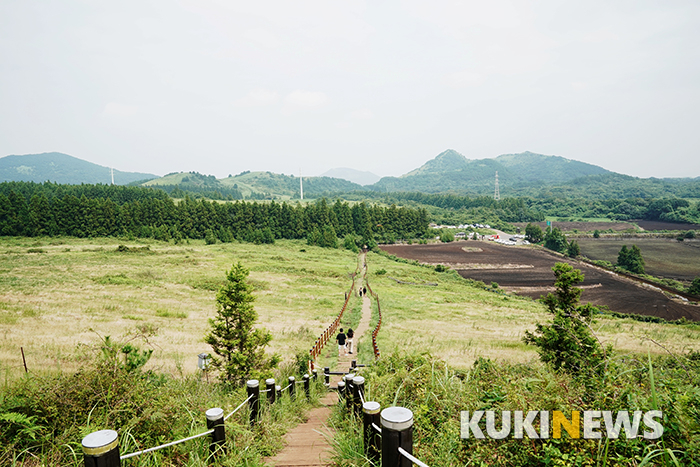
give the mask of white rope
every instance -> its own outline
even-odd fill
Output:
[[[176,441],[159,446],[140,451],[122,456],[120,456],[120,460],[121,460],[137,456],[143,454],[151,452],[182,443],[186,441],[192,440],[201,437],[205,436],[214,432],[214,429],[212,429],[207,431],[200,434],[189,437]]]
[[[429,466],[416,458],[404,450],[403,448],[399,447],[398,452],[412,462],[420,467],[429,467]]]
[[[281,388],[281,392],[283,392],[292,386],[292,383],[289,384],[289,385],[282,389]]]
[[[382,429],[379,427],[374,423],[371,424],[371,425],[377,432],[381,434],[382,433]]]
[[[365,401],[363,396],[363,392],[362,391],[358,391],[362,404],[364,405]]]
[[[264,393],[271,391],[273,389],[264,389],[266,390],[262,390],[259,392]]]
[[[224,416],[224,421],[226,420],[232,415],[236,412],[245,404],[255,395],[253,394],[252,394],[235,409],[229,414],[225,417]]]

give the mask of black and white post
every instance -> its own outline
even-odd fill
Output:
[[[84,458],[84,467],[120,467],[120,458],[118,440],[118,433],[113,430],[101,430],[89,434],[83,438],[82,443]]]
[[[413,463],[408,459],[400,454],[398,449],[401,448],[410,454],[413,454],[412,448],[413,416],[411,410],[403,407],[390,407],[381,411],[381,424],[382,432],[381,453],[382,465],[385,467],[412,467]]]
[[[211,436],[210,451],[213,454],[219,454],[224,448],[225,439],[224,412],[222,408],[211,408],[205,412],[207,428],[214,430]]]

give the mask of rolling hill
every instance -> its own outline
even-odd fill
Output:
[[[11,155],[0,158],[0,182],[7,181],[28,181],[40,183],[48,181],[65,184],[79,184],[83,183],[94,184],[111,184],[111,173],[110,168],[106,167],[64,154],[56,152],[38,154],[22,155]],[[137,181],[156,178],[156,175],[144,173],[126,172],[114,170],[114,182],[118,185],[125,185]]]
[[[560,184],[587,176],[612,173],[597,166],[556,156],[548,156],[529,152],[502,155],[492,159],[470,160],[452,149],[448,149],[418,168],[399,177],[385,177],[369,188],[380,192],[405,191],[417,191],[429,193],[435,193],[448,191],[463,194],[480,195],[494,193],[495,175],[498,171],[500,192],[506,196],[524,188],[534,188],[543,186]]]

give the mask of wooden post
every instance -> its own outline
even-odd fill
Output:
[[[258,418],[259,414],[259,380],[248,380],[246,384],[248,397],[252,396],[248,402],[248,404],[250,411],[250,421],[251,427]]]
[[[25,356],[23,349],[23,347],[20,347],[21,351],[22,358],[25,371],[25,373],[28,373],[28,371]]]
[[[382,444],[381,449],[381,458],[383,467],[412,467],[412,462],[404,457],[398,452],[398,448],[400,447],[410,454],[413,454],[412,448],[413,414],[409,409],[401,407],[390,407],[381,411]]]
[[[214,430],[211,436],[210,451],[213,454],[218,454],[226,448],[224,447],[225,439],[224,412],[222,408],[211,408],[205,412],[207,423],[207,428]]]
[[[371,424],[375,424],[379,428],[381,424],[380,419],[380,406],[379,402],[370,401],[363,403],[363,418],[364,440],[365,454],[367,458],[371,460],[373,464],[378,465],[379,463],[381,448],[381,436]]]
[[[277,400],[281,400],[282,394],[281,387],[280,385],[276,385],[275,387],[276,397]]]
[[[330,368],[328,367],[324,367],[324,380],[326,385],[329,385],[330,383]]]
[[[295,397],[295,378],[294,376],[290,376],[288,379],[290,384],[289,388],[289,392],[290,398],[291,399],[293,400]]]
[[[314,382],[317,382],[318,380],[318,371],[315,367],[312,371],[312,378]]]
[[[362,400],[360,396],[362,393],[362,397],[364,397],[364,390],[365,378],[361,376],[355,376],[353,379],[353,388],[354,410],[357,417],[359,417],[362,411]]]
[[[118,440],[118,433],[113,430],[101,430],[89,434],[83,438],[82,443],[84,458],[84,467],[120,467],[120,458]]]
[[[303,377],[304,390],[306,395],[307,400],[310,400],[310,378],[308,374],[304,374]]]
[[[343,402],[342,401],[345,396],[345,386],[346,386],[344,381],[339,381],[337,386],[339,397],[339,401]]]
[[[354,387],[352,382],[355,374],[349,373],[344,376],[345,384],[346,392],[345,390],[346,398],[346,406],[348,410],[351,410],[352,406],[354,402]]]
[[[267,399],[269,404],[273,404],[275,401],[276,390],[275,379],[271,378],[266,380]]]

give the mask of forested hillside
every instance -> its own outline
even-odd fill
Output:
[[[404,191],[419,191],[429,193],[450,192],[473,195],[493,194],[495,186],[495,175],[498,171],[501,194],[509,194],[517,190],[561,183],[588,175],[609,173],[605,169],[593,165],[556,156],[549,156],[527,152],[520,154],[512,154],[502,155],[494,159],[469,160],[454,150],[447,150],[420,167],[400,177],[385,177],[369,188],[381,192]]]
[[[21,155],[12,155],[0,158],[0,182],[9,181],[21,181],[44,182],[48,181],[66,184],[95,183],[111,183],[112,172],[109,168],[61,153],[52,152],[39,154]],[[156,178],[153,174],[130,172],[124,172],[114,169],[114,183],[124,185],[136,181]]]
[[[118,236],[151,237],[162,240],[191,238],[196,239],[209,238],[227,242],[235,239],[260,243],[268,243],[280,238],[291,239],[305,238],[315,230],[322,231],[330,226],[334,235],[342,237],[352,233],[370,244],[375,240],[381,242],[420,237],[426,233],[428,226],[428,213],[423,209],[384,207],[360,203],[352,205],[338,200],[330,206],[324,198],[307,205],[270,202],[237,202],[221,203],[187,198],[176,203],[162,191],[135,187],[91,186],[67,186],[16,182],[0,184],[0,235],[9,236],[67,235],[79,237],[100,236]]]

